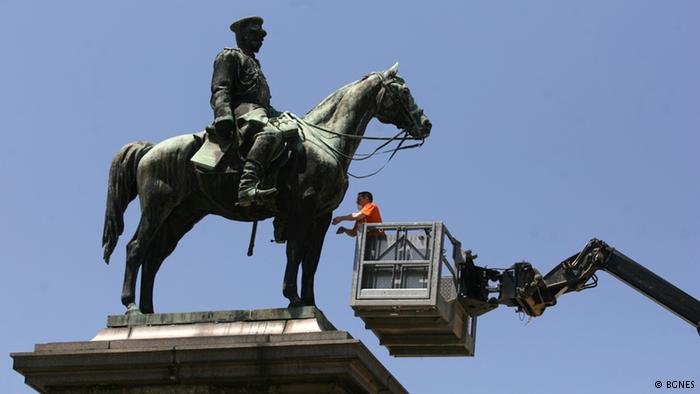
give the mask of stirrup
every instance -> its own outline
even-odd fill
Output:
[[[255,203],[259,204],[263,204],[272,197],[277,194],[277,189],[273,187],[269,189],[260,189],[256,186],[240,190],[239,189],[237,205],[245,207],[253,205]]]

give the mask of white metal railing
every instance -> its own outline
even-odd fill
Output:
[[[425,299],[434,300],[440,292],[441,278],[449,277],[456,293],[457,286],[457,273],[455,262],[450,260],[443,250],[444,242],[447,237],[453,248],[462,246],[453,239],[442,222],[415,222],[413,223],[368,223],[360,226],[355,251],[355,269],[353,281],[353,298],[358,300],[367,299],[388,299],[392,298],[409,299]]]

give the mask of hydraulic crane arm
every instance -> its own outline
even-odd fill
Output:
[[[499,304],[516,307],[530,316],[540,316],[546,307],[555,305],[559,296],[574,291],[578,291],[597,286],[596,270],[604,270],[672,312],[696,328],[700,335],[700,301],[675,286],[600,240],[592,238],[580,252],[563,261],[548,273],[543,276],[527,262],[516,263],[511,267],[500,272],[475,266],[472,259],[467,258],[460,268],[460,295],[462,304],[469,310],[476,314],[484,313]],[[492,298],[487,300],[483,290],[498,292],[498,298]],[[497,282],[498,286],[491,288],[483,287],[488,280]],[[481,293],[476,292],[474,288],[481,289]],[[477,294],[481,295],[476,299]]]
[[[615,249],[610,249],[608,256],[603,263],[601,269],[611,274],[675,314],[698,329],[700,334],[700,302],[696,299]]]

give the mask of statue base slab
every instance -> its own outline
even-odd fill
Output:
[[[108,325],[89,341],[36,344],[34,352],[13,353],[14,369],[23,374],[28,385],[42,393],[254,393],[265,392],[402,393],[407,392],[364,345],[346,332],[336,330],[316,307],[301,308],[116,316],[108,316]]]

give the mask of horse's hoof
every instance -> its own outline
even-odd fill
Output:
[[[132,316],[141,315],[143,314],[135,303],[130,303],[127,308],[126,316]]]
[[[291,302],[289,303],[288,308],[303,307],[301,306],[305,306],[300,298],[295,298],[289,301]]]

